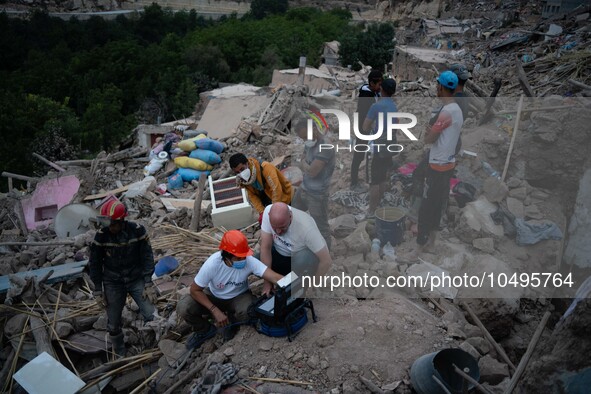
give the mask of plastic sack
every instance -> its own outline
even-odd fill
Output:
[[[202,171],[209,171],[213,169],[213,166],[208,164],[201,160],[187,157],[178,157],[174,159],[175,166],[182,168],[189,168]]]
[[[224,149],[224,145],[218,141],[208,138],[201,138],[203,139],[196,140],[195,143],[196,147],[200,149],[213,151],[214,152],[218,154],[222,153]]]
[[[171,256],[165,256],[158,261],[155,265],[154,273],[158,277],[169,274],[175,270],[179,265],[179,263],[177,259]]]
[[[207,176],[209,176],[210,172],[211,171],[200,171],[188,168],[180,168],[177,170],[177,174],[181,176],[182,180],[186,182],[190,182],[193,180],[197,180],[199,179],[201,174],[203,173]]]
[[[186,152],[190,152],[196,149],[196,144],[194,143],[198,140],[206,138],[205,134],[199,134],[198,136],[184,140],[180,141],[176,146]]]
[[[168,177],[168,180],[167,184],[169,190],[179,189],[183,187],[183,180],[181,175],[177,171],[172,175]]]
[[[201,134],[203,134],[206,136],[207,136],[208,132],[202,129],[192,130],[194,129],[185,129],[183,132],[183,139],[189,139],[197,136]]]
[[[144,176],[154,175],[152,174],[154,174],[161,169],[168,160],[166,159],[161,159],[157,157],[151,160],[148,165],[144,167],[144,172],[143,170]]]
[[[201,149],[197,149],[192,151],[189,155],[189,157],[194,159],[198,159],[205,162],[206,163],[212,165],[218,164],[222,161],[218,154],[212,151],[208,150]]]

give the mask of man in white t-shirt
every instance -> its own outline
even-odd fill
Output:
[[[275,203],[266,207],[263,213],[261,229],[261,247],[260,256],[263,263],[279,274],[286,275],[292,271],[299,275],[324,275],[329,269],[332,262],[326,242],[322,236],[313,218],[305,212],[282,203]],[[262,293],[268,294],[273,284],[266,280]]]
[[[418,226],[417,247],[408,256],[401,256],[401,261],[416,261],[419,255],[427,244],[433,245],[436,239],[444,205],[447,200],[450,190],[449,186],[450,180],[454,172],[456,148],[463,122],[463,117],[461,109],[454,99],[454,91],[458,83],[458,76],[451,71],[445,71],[437,78],[437,95],[443,103],[443,107],[432,125],[428,127],[424,139],[426,144],[432,144],[429,154],[429,164],[426,174],[426,196],[421,203],[418,216]]]
[[[195,333],[189,340],[187,344],[187,348],[193,348],[199,345],[206,339],[216,334],[216,328],[207,320],[212,315],[218,328],[225,327],[224,339],[229,340],[234,336],[238,328],[237,323],[248,320],[247,310],[255,299],[249,290],[248,277],[252,274],[263,278],[267,281],[274,284],[283,277],[252,256],[253,253],[248,244],[247,238],[239,230],[230,230],[224,234],[219,247],[220,251],[213,254],[203,264],[190,287],[190,293],[184,296],[177,304],[177,312],[187,323],[191,325]]]

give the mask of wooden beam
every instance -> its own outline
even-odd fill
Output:
[[[40,155],[34,152],[32,154],[33,156],[41,161],[46,164],[60,172],[65,172],[66,170],[62,167],[54,163]]]
[[[509,366],[513,371],[517,368],[515,366],[511,361],[502,347],[497,343],[489,332],[477,316],[472,310],[466,302],[462,302],[461,304],[468,313],[474,322],[481,330],[484,336],[497,352]]]
[[[521,64],[521,61],[515,55],[515,61],[518,79],[521,86],[526,96],[531,97],[535,97],[533,90],[530,85],[526,75]]]
[[[17,179],[33,183],[37,183],[41,180],[38,178],[30,177],[22,175],[12,173],[8,172],[2,172],[2,176],[4,177]]]
[[[198,187],[194,205],[192,219],[191,218],[190,229],[192,231],[198,231],[200,217],[201,207],[201,203],[203,195],[205,184],[207,177],[204,173],[201,173],[199,179]]]
[[[523,104],[524,97],[522,93],[517,110],[517,114],[514,127],[510,144],[506,159],[505,164],[501,178],[501,182],[504,182],[507,173],[511,155],[518,130]]]
[[[491,394],[493,393],[481,385],[480,384],[480,383],[470,376],[470,375],[463,371],[454,364],[452,364],[456,373],[463,377],[466,380],[474,385],[477,390],[484,394]]]
[[[591,86],[580,82],[573,79],[569,79],[568,82],[574,86],[578,87],[584,90],[591,90]]]
[[[515,388],[529,361],[538,342],[551,315],[550,311],[546,311],[541,320],[531,340],[525,353],[521,359],[519,364],[515,373],[511,379],[509,386],[505,391],[504,394],[511,394]]]
[[[46,352],[53,357],[57,359],[56,355],[51,343],[48,332],[45,327],[43,320],[38,317],[30,316],[30,322],[32,333],[34,337],[36,344],[37,353],[40,354],[43,352]]]
[[[122,187],[105,192],[87,196],[82,200],[85,201],[100,199],[104,198],[110,195],[113,195],[121,193],[127,191],[131,185],[127,185]]]
[[[0,242],[0,246],[48,246],[69,245],[73,245],[76,243],[73,241],[59,241],[37,242],[25,242],[9,241],[7,242]]]

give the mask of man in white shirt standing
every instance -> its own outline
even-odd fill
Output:
[[[266,282],[275,283],[283,277],[252,256],[253,252],[249,247],[247,238],[239,230],[231,230],[224,233],[219,247],[220,251],[210,256],[201,267],[190,287],[190,293],[182,298],[177,305],[177,312],[186,322],[192,326],[194,333],[187,343],[187,348],[193,348],[199,345],[205,340],[215,335],[216,327],[220,328],[225,327],[223,339],[228,340],[234,336],[238,328],[237,322],[248,321],[247,310],[255,299],[249,290],[248,277],[252,274],[264,278]],[[209,323],[208,319],[211,314],[215,322],[215,326]]]
[[[458,78],[453,71],[443,71],[437,79],[437,95],[442,102],[443,106],[433,124],[428,127],[424,138],[425,144],[432,144],[429,154],[429,164],[426,174],[426,196],[421,203],[418,218],[418,225],[417,248],[408,255],[401,258],[402,261],[416,261],[419,254],[428,243],[434,244],[436,239],[443,208],[449,193],[449,183],[455,168],[455,158],[456,148],[463,123],[462,111],[454,98],[454,92],[458,83]]]
[[[326,274],[332,262],[326,242],[322,236],[313,218],[305,212],[282,203],[275,203],[266,207],[263,213],[261,229],[261,245],[260,258],[263,263],[279,274],[286,275],[293,270],[299,276],[306,275],[311,276],[315,275],[319,276]],[[263,293],[268,294],[272,287],[272,283],[266,279],[263,289]]]

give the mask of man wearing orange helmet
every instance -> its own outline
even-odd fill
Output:
[[[190,287],[190,294],[184,296],[177,304],[177,312],[186,322],[192,326],[194,333],[187,343],[187,348],[193,348],[199,345],[206,339],[215,335],[216,329],[207,319],[212,316],[217,327],[225,327],[224,339],[229,340],[234,336],[238,328],[237,322],[248,320],[247,310],[255,299],[249,290],[248,279],[249,275],[254,274],[274,284],[283,277],[269,268],[259,260],[252,256],[254,252],[250,249],[246,236],[237,230],[229,230],[223,236],[218,251],[209,257],[202,266],[195,277]]]
[[[113,200],[103,205],[101,209],[101,216],[110,219],[109,225],[102,228],[96,233],[94,240],[90,247],[90,257],[89,262],[90,276],[95,286],[94,295],[99,305],[106,308],[108,321],[107,326],[115,353],[119,356],[124,356],[126,352],[123,332],[121,315],[129,293],[137,304],[145,321],[152,321],[155,308],[153,304],[156,300],[156,293],[151,281],[151,277],[154,271],[154,258],[147,231],[142,225],[126,221],[127,211],[124,204],[117,200]]]

